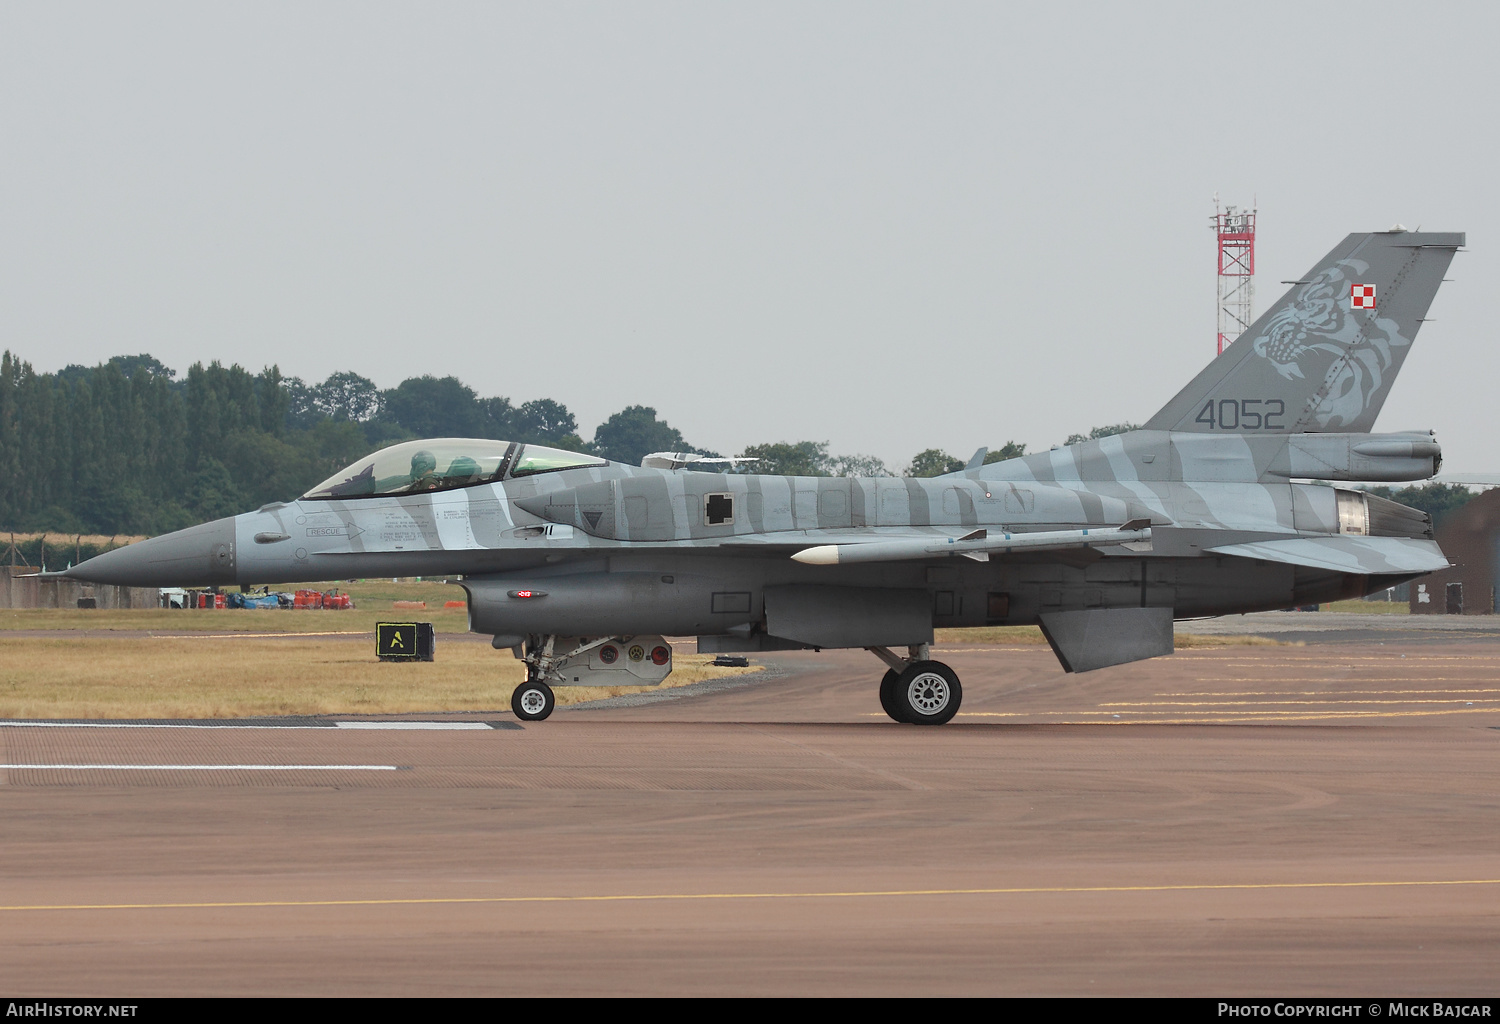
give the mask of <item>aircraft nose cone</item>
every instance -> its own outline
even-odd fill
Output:
[[[230,517],[157,537],[88,559],[63,573],[67,577],[98,583],[126,586],[200,586],[234,583],[236,578],[235,519]]]

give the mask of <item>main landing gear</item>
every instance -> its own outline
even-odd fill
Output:
[[[885,647],[866,648],[891,667],[882,678],[879,691],[881,706],[893,720],[904,724],[941,725],[951,720],[958,711],[962,698],[962,689],[956,673],[946,664],[930,660],[930,645],[922,644],[908,647],[908,658],[901,658]]]

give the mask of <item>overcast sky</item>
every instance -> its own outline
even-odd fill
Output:
[[[829,440],[834,452],[876,454],[896,469],[932,445],[960,456],[1013,439],[1041,449],[1096,425],[1149,418],[1215,353],[1213,198],[1261,209],[1257,313],[1348,232],[1405,226],[1467,231],[1470,251],[1459,255],[1377,427],[1438,430],[1451,472],[1497,471],[1498,341],[1482,316],[1500,268],[1496,200],[1500,6],[1492,4],[1259,4],[743,3],[28,3],[0,0],[0,343],[43,371],[146,351],[181,371],[195,360],[271,365],[311,382],[351,369],[386,387],[417,374],[456,375],[484,395],[558,399],[576,413],[583,434],[625,404],[651,404],[692,443],[728,453],[765,440]]]

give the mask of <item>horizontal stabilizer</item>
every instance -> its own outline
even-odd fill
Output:
[[[1173,613],[1171,608],[1099,608],[1073,611],[1044,612],[1039,617],[1041,629],[1066,672],[1082,672],[1174,653]]]
[[[1211,553],[1366,575],[1424,573],[1447,568],[1449,563],[1437,543],[1431,540],[1400,537],[1340,537],[1307,537],[1226,545],[1207,549]]]

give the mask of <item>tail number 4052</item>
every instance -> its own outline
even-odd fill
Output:
[[[1222,399],[1205,403],[1194,422],[1206,424],[1209,430],[1285,430],[1283,419],[1286,404],[1280,399]]]

